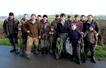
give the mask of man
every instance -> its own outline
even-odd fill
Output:
[[[38,15],[37,18],[40,22],[42,18],[41,19],[41,15]]]
[[[34,14],[32,14],[31,17],[31,19],[27,21],[26,25],[26,29],[25,29],[28,34],[27,41],[26,55],[26,58],[29,59],[30,59],[31,55],[31,49],[34,42],[34,45],[36,45],[36,53],[38,53],[38,48],[40,35],[40,21],[36,19],[36,15]]]
[[[43,19],[41,21],[41,53],[44,54],[48,54],[49,52],[49,35],[50,25],[48,21],[48,16],[47,15],[43,15]]]
[[[55,56],[55,53],[56,49],[55,51],[56,47],[57,37],[57,32],[56,31],[57,29],[57,25],[60,19],[60,16],[58,15],[56,15],[55,18],[56,19],[51,22],[50,31],[49,35],[51,35],[49,37],[51,45],[52,53],[53,56]]]
[[[19,55],[24,55],[26,50],[26,46],[28,33],[27,33],[25,29],[26,27],[26,23],[28,20],[28,14],[24,14],[23,18],[21,20],[19,25],[19,29],[22,39],[22,44],[20,48],[21,48],[21,53],[20,51],[21,54]]]
[[[18,27],[19,21],[15,19],[14,14],[15,13],[11,12],[10,11],[9,16],[6,20],[5,19],[3,25],[4,31],[6,35],[9,39],[10,42],[13,47],[13,49],[9,52],[13,53],[13,52],[17,54],[18,54],[17,45],[18,47],[18,37],[17,39],[18,31]]]
[[[97,37],[98,35],[99,29],[97,24],[94,20],[92,15],[88,15],[88,17],[87,15],[88,19],[83,25],[83,31],[84,33],[88,31],[89,31],[90,26],[94,27],[92,28],[96,31]],[[84,48],[85,50],[85,46],[89,44],[88,43],[85,37],[84,39]],[[92,49],[91,47],[90,50]],[[85,51],[84,50],[84,52],[85,52]]]
[[[88,28],[91,26],[93,26],[95,31],[98,33],[99,32],[98,23],[97,25],[96,20],[95,22],[92,15],[89,15],[87,16],[88,20],[83,24],[83,32],[85,32],[90,29]]]
[[[75,15],[74,18],[73,22],[71,23],[76,24],[77,28],[80,32],[82,32],[83,26],[83,24],[80,20],[79,15]]]
[[[80,21],[83,23],[85,23],[86,22],[85,15],[81,15],[80,17]]]
[[[69,22],[69,25],[72,21],[72,18],[69,14],[67,17],[68,24]]]
[[[60,41],[60,47],[61,45],[58,58],[60,58],[62,53],[65,53],[67,51],[65,49],[66,41],[68,33],[68,23],[65,18],[65,14],[63,12],[60,16],[60,20],[57,25],[57,35],[58,39],[56,40]]]

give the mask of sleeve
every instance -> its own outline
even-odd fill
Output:
[[[57,25],[57,31],[56,29],[57,35],[57,37],[60,37],[60,33],[59,22]]]
[[[79,39],[78,39],[80,42],[82,35],[81,37],[81,33],[82,32],[78,31]]]
[[[19,27],[19,23],[21,23],[17,20],[15,21],[16,25],[15,28],[15,32],[18,33],[19,29],[18,31]]]
[[[85,33],[86,31],[86,23],[83,23],[82,31]]]
[[[99,28],[97,23],[95,21],[95,29],[97,33],[99,32]]]
[[[27,32],[29,27],[27,23],[26,21],[26,23],[22,25],[23,30],[26,32]]]
[[[4,19],[3,27],[4,33],[7,34],[7,29],[6,25],[7,21],[5,20]]]
[[[41,23],[39,21],[38,28],[38,35],[41,36]]]
[[[96,42],[98,39],[97,32],[95,30],[95,36],[94,34],[95,37]]]
[[[87,30],[84,34],[84,38],[87,36],[88,32]]]

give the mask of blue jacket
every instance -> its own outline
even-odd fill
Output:
[[[70,30],[68,33],[69,38],[71,43],[78,43],[79,39],[80,41],[81,35],[80,31],[76,29],[77,30]]]

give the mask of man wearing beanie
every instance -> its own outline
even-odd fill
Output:
[[[9,16],[6,20],[5,18],[3,25],[4,31],[6,35],[9,39],[10,42],[13,47],[13,49],[9,52],[13,53],[13,52],[17,54],[18,54],[17,46],[18,44],[18,37],[17,39],[18,31],[18,27],[19,21],[15,19],[14,14],[15,13],[11,12],[10,11]]]

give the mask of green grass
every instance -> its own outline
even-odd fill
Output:
[[[8,39],[7,38],[5,39],[0,39],[0,45],[4,45],[7,46],[11,45]]]
[[[106,58],[106,45],[104,46],[98,46],[96,49],[96,54],[97,58]]]

